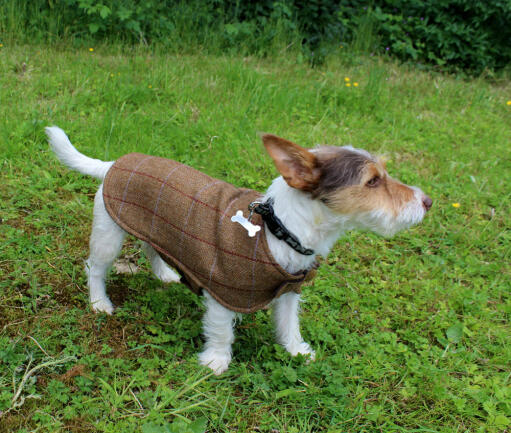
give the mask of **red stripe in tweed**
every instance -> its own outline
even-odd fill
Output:
[[[178,164],[172,168],[168,173],[162,183],[160,187],[157,199],[155,205],[153,213],[153,217],[151,222],[150,235],[151,236],[153,232],[154,226],[154,220],[157,214],[158,206],[161,196],[163,190],[169,177],[178,169],[183,166],[179,164]]]
[[[233,204],[238,201],[240,197],[236,197],[229,202],[224,212],[220,218],[218,222],[218,228],[220,228],[222,224],[227,213],[230,209]],[[216,266],[218,255],[218,249],[217,251],[216,249],[214,258],[209,272],[208,283],[207,287],[210,288],[211,286],[212,276]],[[246,194],[250,191],[246,191],[245,194]]]
[[[193,196],[189,195],[178,189],[172,185],[161,179],[142,172],[122,168],[114,166],[110,167],[117,170],[133,173],[142,176],[150,178],[162,183],[177,192],[200,204],[201,204],[219,213],[223,214],[225,212],[206,203],[193,197]]]
[[[148,159],[150,158],[148,157],[144,157],[146,158],[141,159],[134,168],[134,169],[130,171],[130,176],[125,186],[123,193],[123,201],[126,197],[127,191],[128,191],[129,185],[134,175],[138,173],[137,169],[142,163]],[[120,205],[117,216],[120,217],[122,212],[123,206],[123,204]]]
[[[128,204],[142,209],[152,214],[156,217],[161,219],[178,231],[187,235],[193,238],[225,253],[231,255],[245,259],[251,261],[261,263],[266,265],[279,266],[278,264],[273,262],[255,259],[247,256],[241,255],[232,251],[229,251],[219,247],[218,246],[190,233],[183,230],[162,216],[154,213],[151,209],[148,208],[133,202],[125,201],[120,198],[111,196],[103,192],[104,197],[126,204]]]

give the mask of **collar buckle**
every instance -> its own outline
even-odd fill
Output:
[[[256,207],[263,204],[263,202],[257,200],[252,202],[248,205],[249,214],[247,220],[250,222]]]

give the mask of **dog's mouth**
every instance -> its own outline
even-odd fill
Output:
[[[406,205],[397,215],[382,209],[362,213],[357,215],[354,221],[358,226],[357,228],[368,230],[384,237],[388,238],[393,236],[400,232],[418,224],[423,220],[427,212],[426,206],[420,201],[414,200]]]

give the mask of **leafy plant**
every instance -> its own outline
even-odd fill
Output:
[[[486,69],[498,69],[507,65],[511,60],[511,29],[508,24],[511,19],[511,4],[506,1],[478,1],[468,2],[460,0],[446,0],[433,2],[390,0],[373,1],[373,6],[355,9],[352,5],[343,4],[340,11],[340,20],[346,24],[355,16],[356,30],[363,22],[371,22],[371,29],[362,34],[369,40],[374,39],[373,44],[365,48],[374,50],[406,60],[416,62],[431,63],[446,70],[465,70],[477,74]]]
[[[19,0],[5,0],[5,12],[0,18],[0,31],[12,39],[29,39],[34,36],[43,40],[55,41],[63,37],[82,45],[93,40],[119,40],[129,43],[155,44],[178,51],[199,48],[214,52],[233,51],[242,54],[271,55],[292,48],[304,56],[314,65],[321,64],[328,56],[338,52],[339,46],[351,46],[354,50],[394,56],[404,61],[427,64],[450,71],[464,70],[477,75],[487,69],[501,69],[511,62],[511,5],[507,0],[481,1],[446,0],[436,1],[375,0],[369,4],[360,0],[325,1],[315,0],[267,0],[255,2],[243,2],[236,0],[146,0],[63,0],[56,2],[41,0],[26,2]]]

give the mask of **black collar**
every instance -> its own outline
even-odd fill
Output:
[[[273,203],[273,199],[269,199],[264,203],[254,202],[250,204],[249,209],[251,213],[254,212],[260,214],[263,220],[272,234],[280,240],[282,240],[288,244],[293,249],[303,255],[313,255],[314,251],[311,249],[303,247],[297,237],[289,231],[278,217],[274,214]]]

